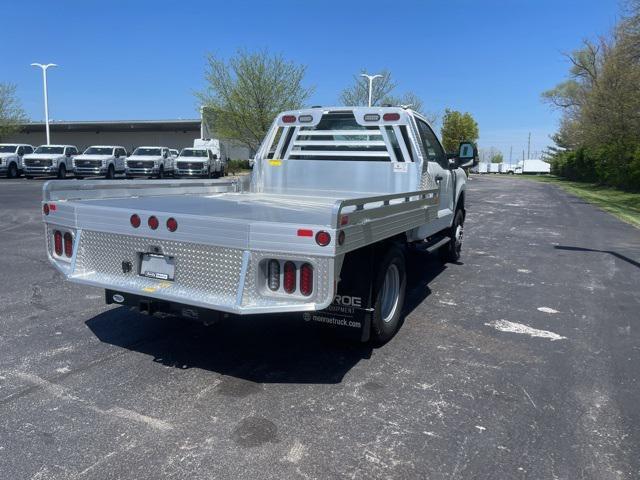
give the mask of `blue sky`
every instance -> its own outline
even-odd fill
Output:
[[[362,67],[372,72],[388,67],[399,84],[398,93],[411,89],[423,99],[427,110],[440,111],[449,108],[471,112],[479,122],[481,147],[496,146],[508,156],[512,146],[515,158],[521,157],[528,131],[532,131],[532,152],[549,144],[548,135],[556,129],[558,114],[540,101],[540,92],[563,80],[569,65],[562,54],[578,47],[582,39],[609,32],[619,17],[621,5],[615,0],[549,0],[333,1],[172,1],[4,1],[0,46],[0,82],[17,83],[20,100],[32,120],[43,119],[41,73],[28,65],[33,62],[59,63],[49,74],[50,115],[53,120],[85,120],[197,118],[197,105],[192,92],[202,88],[207,52],[229,57],[239,48],[271,50],[308,66],[306,81],[317,88],[310,104],[335,105],[339,93]]]

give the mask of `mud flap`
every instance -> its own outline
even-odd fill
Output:
[[[314,312],[307,312],[303,314],[304,320],[325,325],[338,331],[343,335],[349,338],[367,342],[370,337],[371,323],[374,309],[372,303],[372,289],[374,274],[373,248],[363,248],[346,255],[340,276],[340,280],[334,302],[326,309]]]

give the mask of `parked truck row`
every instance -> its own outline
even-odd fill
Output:
[[[233,317],[268,313],[301,312],[301,320],[332,325],[350,332],[363,341],[387,342],[402,324],[407,276],[407,252],[413,248],[437,253],[446,261],[457,261],[461,255],[466,207],[466,168],[473,166],[478,154],[473,144],[463,142],[456,154],[447,154],[426,119],[415,111],[398,107],[319,107],[280,113],[274,121],[256,155],[250,184],[240,180],[162,181],[48,181],[44,187],[42,209],[48,258],[52,265],[70,281],[104,289],[106,303],[133,307],[148,313],[164,312],[209,322],[224,316]],[[198,144],[178,156],[176,171],[203,174]]]
[[[27,178],[38,176],[55,176],[62,180],[72,173],[78,179],[93,176],[102,176],[111,180],[118,174],[125,175],[129,178],[138,177],[148,177],[163,178],[167,175],[193,177],[218,178],[227,174],[227,149],[225,143],[215,139],[195,139],[193,148],[185,148],[180,151],[160,146],[139,146],[129,155],[124,147],[116,145],[102,145],[90,146],[81,154],[74,145],[41,145],[34,149],[31,145],[21,144],[0,144],[0,174],[10,178],[16,178],[23,174]]]

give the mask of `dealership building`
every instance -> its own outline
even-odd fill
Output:
[[[51,144],[63,144],[77,146],[81,151],[92,145],[110,145],[123,146],[131,153],[137,146],[161,146],[178,149],[193,146],[193,140],[201,137],[201,121],[197,119],[179,119],[175,120],[125,120],[103,121],[50,121]],[[36,146],[46,143],[45,122],[30,122],[22,124],[19,131],[3,139],[3,143],[24,143]],[[253,154],[246,146],[233,142],[229,142],[228,157],[232,159],[247,159],[252,158]]]

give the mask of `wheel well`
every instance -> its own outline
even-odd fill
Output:
[[[466,214],[465,205],[465,193],[466,192],[462,191],[459,196],[456,206],[455,210],[457,211],[459,209],[463,211],[463,214]]]

